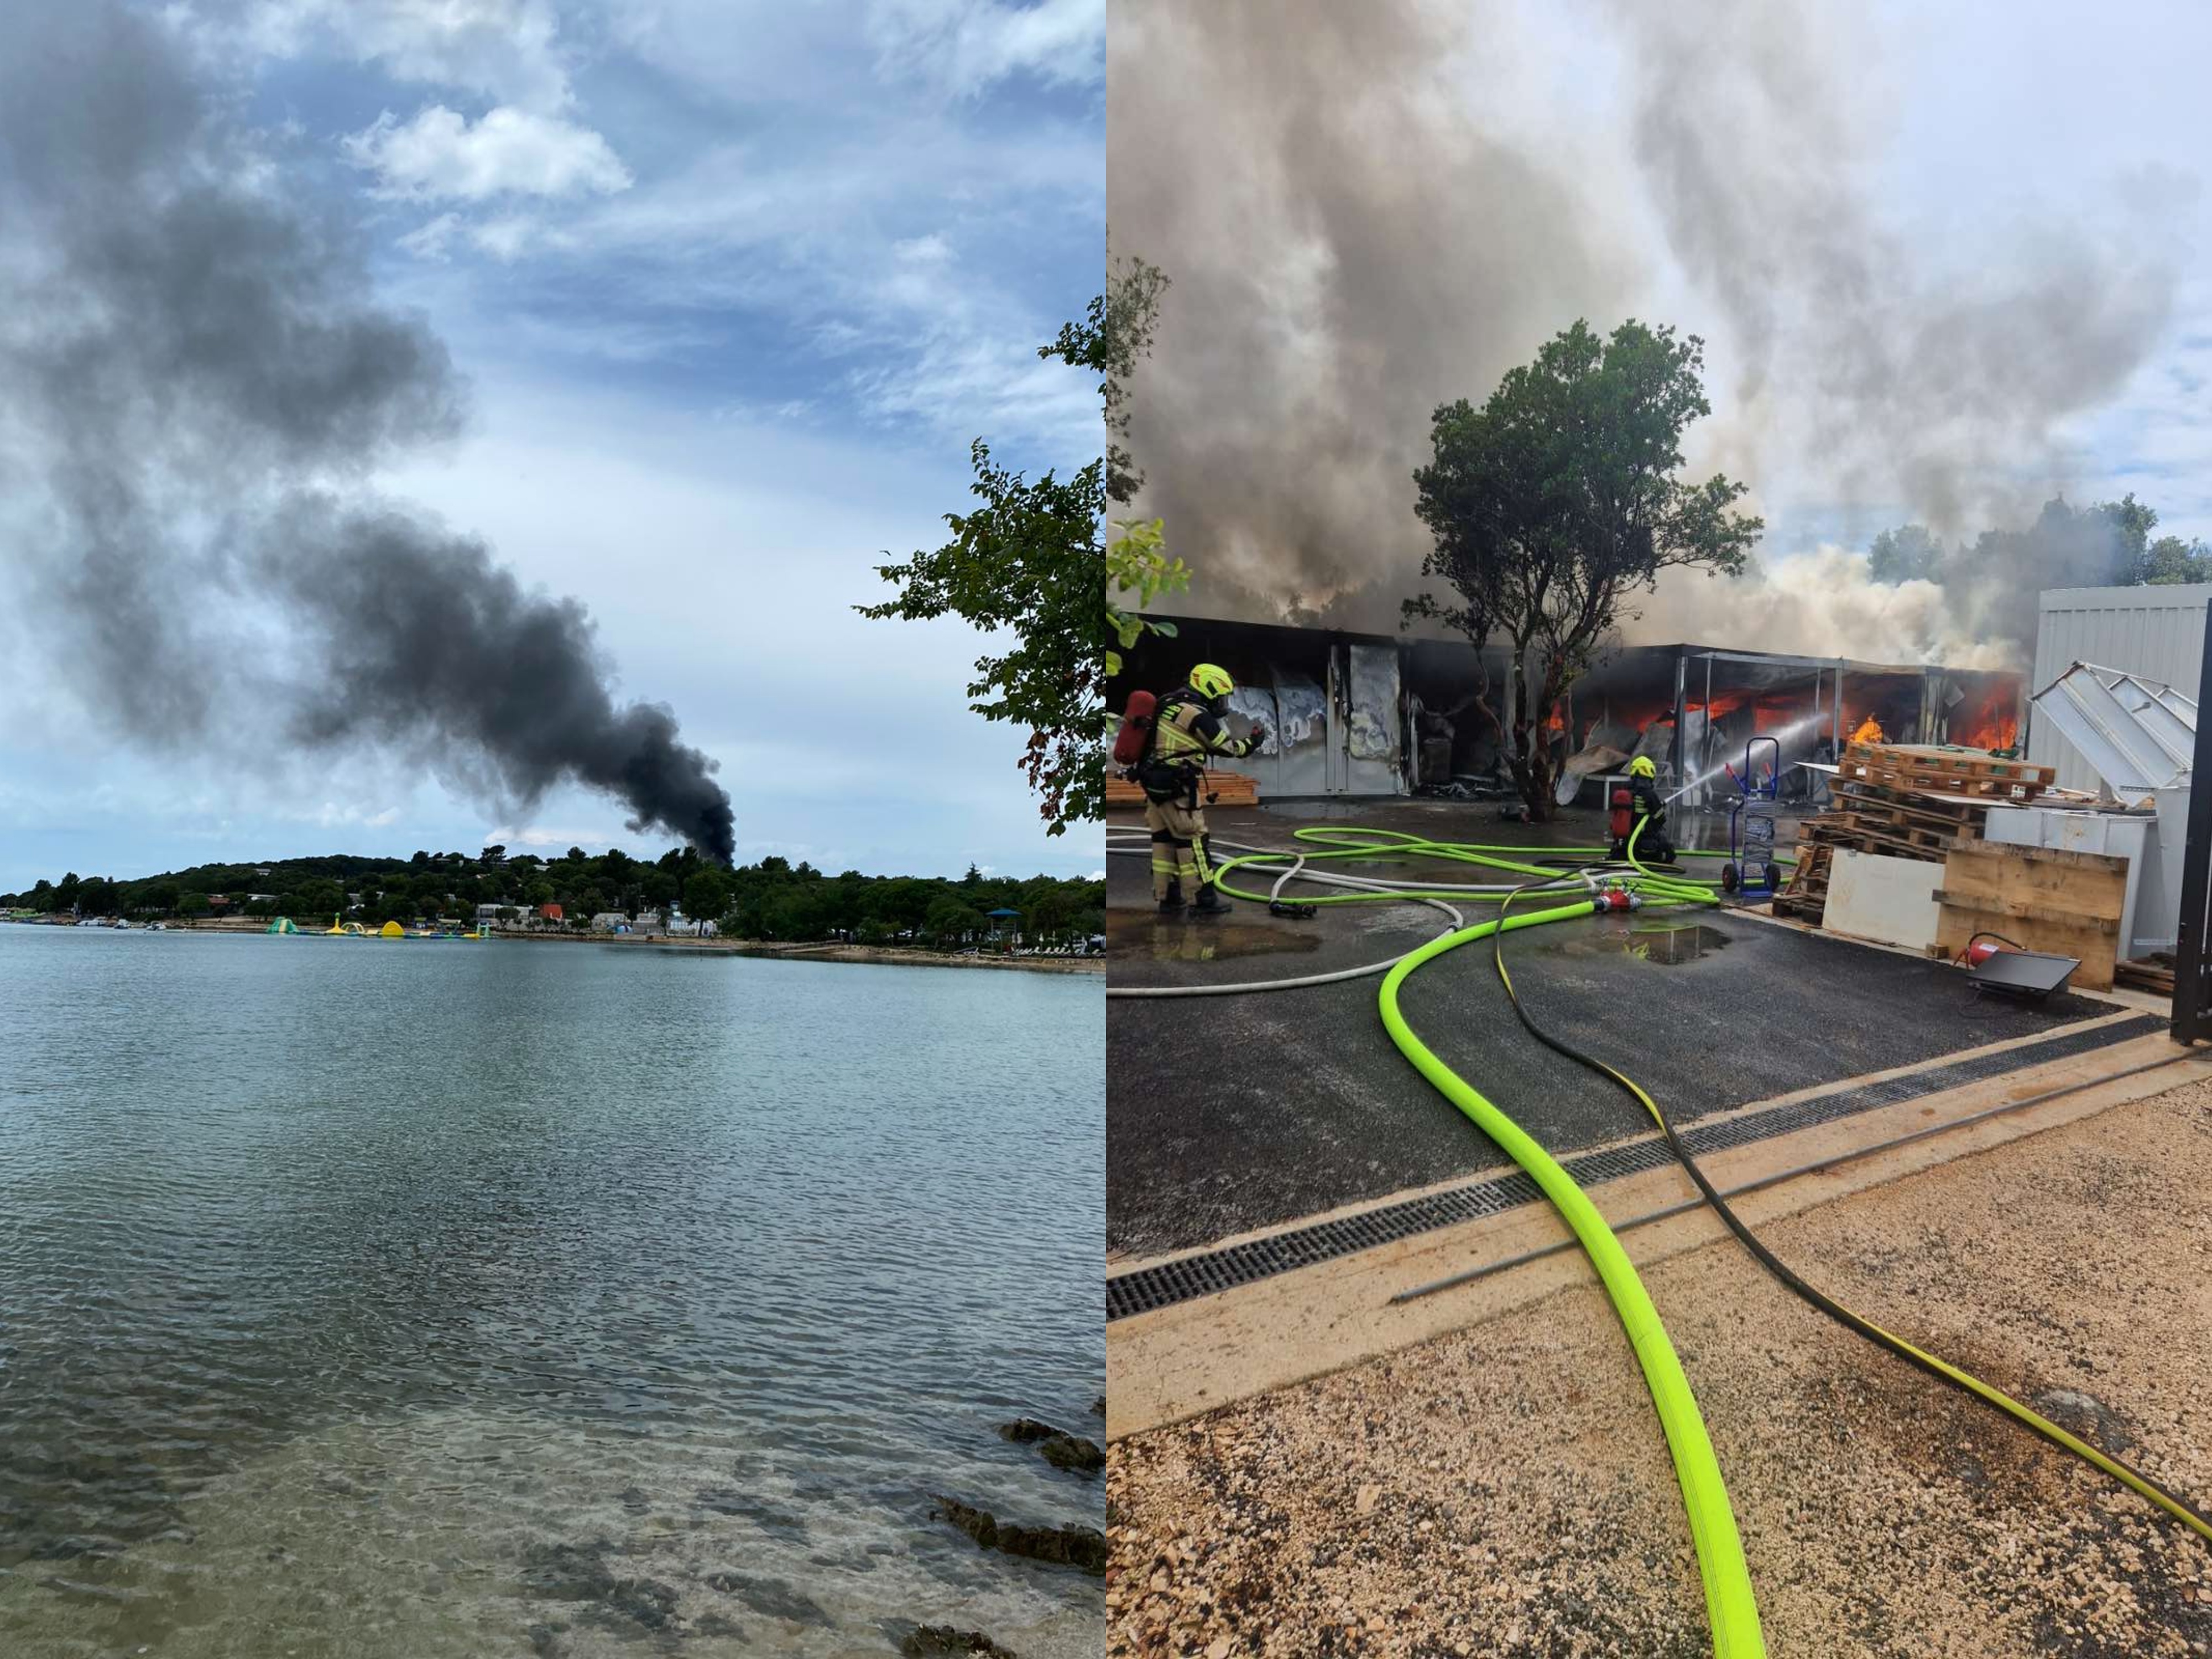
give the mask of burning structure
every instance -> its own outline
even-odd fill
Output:
[[[1654,759],[1668,792],[1683,790],[1693,803],[1726,782],[1723,765],[1740,765],[1751,739],[1772,738],[1780,749],[1785,799],[1817,793],[1820,778],[1794,763],[1833,760],[1850,741],[1954,744],[2006,751],[2020,744],[2026,680],[2019,672],[1873,663],[1678,644],[1620,647],[1584,674],[1541,722],[1559,762],[1561,803],[1575,799],[1587,780],[1615,773],[1637,754]],[[1194,661],[1218,662],[1238,681],[1230,712],[1267,726],[1268,736],[1258,754],[1226,766],[1255,777],[1264,796],[1285,797],[1511,793],[1497,734],[1475,704],[1483,668],[1503,715],[1515,688],[1504,649],[1490,648],[1484,663],[1467,642],[1177,617],[1174,638],[1146,635],[1109,693],[1116,708],[1133,688],[1160,690],[1178,683]]]

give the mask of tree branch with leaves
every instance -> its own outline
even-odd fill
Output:
[[[890,601],[855,608],[871,618],[925,619],[955,614],[981,629],[1012,635],[1012,649],[978,658],[967,692],[975,713],[1029,728],[1019,761],[1051,835],[1102,816],[1109,731],[1104,683],[1146,628],[1171,635],[1173,628],[1138,614],[1156,599],[1188,586],[1189,570],[1165,553],[1161,522],[1115,520],[1110,544],[1103,537],[1109,506],[1132,501],[1142,482],[1127,452],[1129,376],[1148,349],[1166,278],[1155,268],[1134,259],[1110,267],[1105,290],[1037,355],[1098,376],[1106,434],[1103,454],[1063,480],[1049,470],[1034,481],[994,461],[985,441],[971,446],[975,509],[945,518],[952,537],[944,546],[877,571],[900,591]]]
[[[1629,320],[1602,338],[1581,320],[1543,345],[1534,362],[1511,370],[1480,410],[1462,398],[1434,413],[1431,463],[1416,471],[1417,511],[1434,538],[1422,574],[1443,580],[1454,599],[1423,593],[1403,603],[1404,619],[1438,621],[1477,646],[1478,682],[1473,702],[1495,735],[1532,818],[1552,817],[1556,769],[1545,723],[1632,603],[1669,568],[1738,574],[1765,526],[1732,509],[1747,488],[1717,475],[1699,483],[1681,479],[1680,434],[1691,422],[1711,413],[1702,388],[1703,342]],[[1499,641],[1533,690],[1508,713],[1498,707],[1484,651]]]

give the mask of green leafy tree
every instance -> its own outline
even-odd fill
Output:
[[[933,902],[925,918],[923,931],[931,940],[941,946],[957,944],[969,936],[981,933],[988,925],[981,912],[949,895]]]
[[[2148,544],[2142,580],[2150,585],[2165,585],[2212,582],[2212,546],[2197,538],[2185,543],[2180,537],[2169,535]]]
[[[1129,500],[1139,482],[1120,441],[1128,429],[1127,377],[1148,346],[1165,277],[1139,260],[1117,267],[1081,322],[1070,322],[1038,355],[1098,376],[1108,432],[1107,453],[1065,478],[1048,470],[1035,480],[994,460],[985,440],[971,445],[973,510],[945,516],[952,538],[942,547],[877,569],[898,592],[895,599],[855,608],[872,618],[921,620],[957,615],[980,629],[1013,636],[1011,650],[978,658],[967,692],[975,713],[1029,729],[1019,764],[1038,800],[1049,834],[1061,835],[1069,823],[1097,819],[1103,810],[1106,738],[1105,680],[1133,635],[1133,611],[1189,580],[1187,569],[1165,557],[1159,526],[1124,523],[1111,550],[1101,537],[1109,502]]]
[[[1943,544],[1922,525],[1910,524],[1879,534],[1869,550],[1869,574],[1875,581],[1894,585],[1910,580],[1933,580],[1937,576],[1944,558]]]
[[[1678,568],[1735,574],[1741,569],[1764,523],[1731,510],[1747,488],[1717,475],[1698,483],[1682,479],[1681,433],[1711,410],[1702,388],[1703,342],[1630,320],[1603,338],[1580,320],[1542,346],[1534,362],[1510,371],[1481,410],[1462,399],[1435,411],[1432,463],[1416,472],[1417,508],[1435,541],[1422,572],[1450,586],[1453,602],[1424,593],[1405,603],[1406,619],[1432,618],[1462,631],[1479,649],[1500,641],[1534,692],[1504,712],[1482,665],[1472,700],[1498,739],[1532,818],[1552,817],[1556,759],[1542,726],[1640,591],[1651,591],[1661,571]]]
[[[696,869],[684,884],[683,900],[684,909],[692,917],[702,920],[717,920],[726,912],[732,898],[729,880],[720,870],[710,866]]]
[[[211,908],[206,893],[195,890],[184,890],[179,893],[176,907],[177,915],[186,917],[197,917],[207,915]]]

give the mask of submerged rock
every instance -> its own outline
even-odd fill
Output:
[[[1103,1419],[1107,1416],[1107,1402],[1105,1395],[1097,1396],[1091,1407],[1091,1413]]]
[[[959,1656],[980,1656],[981,1659],[1017,1659],[1016,1656],[980,1632],[960,1631],[951,1626],[919,1626],[900,1639],[898,1651],[903,1659],[956,1659]]]
[[[719,1514],[747,1520],[775,1537],[798,1542],[809,1541],[808,1531],[805,1518],[746,1490],[731,1487],[701,1489],[693,1500],[701,1508]]]
[[[525,1583],[536,1594],[551,1600],[592,1603],[602,1615],[626,1619],[653,1631],[665,1628],[676,1622],[677,1591],[671,1586],[652,1579],[619,1575],[608,1566],[605,1558],[616,1547],[603,1537],[586,1545],[563,1544],[532,1547],[526,1554]]]
[[[785,1581],[755,1577],[726,1571],[709,1576],[705,1582],[714,1589],[738,1597],[746,1606],[764,1615],[805,1624],[827,1625],[828,1614],[813,1600]]]
[[[1096,1443],[1036,1419],[1024,1417],[998,1426],[1000,1437],[1016,1443],[1034,1444],[1044,1460],[1057,1468],[1087,1474],[1098,1473],[1104,1468],[1104,1454]]]
[[[970,1536],[980,1547],[1051,1565],[1073,1566],[1091,1576],[1103,1577],[1108,1551],[1105,1534],[1093,1528],[1075,1526],[1030,1527],[1000,1521],[988,1512],[941,1494],[936,1498],[937,1514]]]

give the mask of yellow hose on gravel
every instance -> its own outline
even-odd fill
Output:
[[[1417,1069],[1533,1178],[1573,1231],[1602,1281],[1642,1368],[1672,1455],[1698,1561],[1717,1659],[1757,1659],[1765,1652],[1746,1559],[1719,1467],[1692,1389],[1656,1312],[1626,1251],[1594,1203],[1540,1144],[1439,1059],[1413,1031],[1399,1006],[1399,989],[1414,969],[1452,950],[1491,934],[1592,915],[1598,907],[1592,899],[1539,911],[1484,921],[1442,937],[1408,954],[1386,975],[1379,994],[1382,1019],[1397,1048]]]

